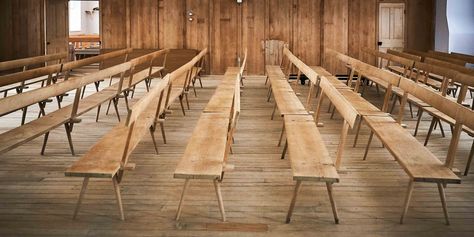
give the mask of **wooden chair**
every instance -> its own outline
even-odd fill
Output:
[[[158,151],[154,137],[152,127],[156,119],[157,111],[160,107],[165,89],[169,82],[169,76],[161,80],[141,99],[130,109],[126,121],[117,125],[94,145],[89,151],[64,172],[66,176],[75,177],[84,177],[84,179],[77,204],[72,218],[76,218],[87,188],[90,178],[105,178],[112,179],[112,183],[114,188],[120,215],[120,219],[125,220],[124,216],[119,183],[120,185],[125,171],[135,169],[135,164],[129,162],[131,154],[145,134],[149,131],[152,136],[156,151]]]

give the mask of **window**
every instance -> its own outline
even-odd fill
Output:
[[[69,31],[81,31],[81,2],[79,1],[70,1],[69,4]]]

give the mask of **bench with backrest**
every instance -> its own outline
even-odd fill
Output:
[[[0,76],[0,86],[10,85],[20,83],[20,84],[35,78],[42,77],[48,77],[44,80],[35,82],[42,82],[41,88],[45,85],[50,85],[56,83],[61,76],[64,80],[68,80],[72,74],[71,73],[73,70],[111,58],[117,57],[128,54],[132,49],[127,49],[125,50],[121,50],[98,56],[89,58],[82,60],[49,66],[26,71],[24,72],[18,73],[2,76]],[[45,114],[44,110],[47,102],[53,101],[49,99],[48,100],[40,101],[38,103],[40,110],[38,117]],[[21,124],[23,125],[25,122],[27,108],[28,106],[21,108],[23,111]],[[64,95],[57,95],[56,98],[58,103],[58,107],[61,108],[61,102]],[[98,91],[98,82],[93,82],[96,86],[96,90]],[[1,113],[0,113],[1,116],[6,115]],[[21,89],[20,93],[24,91]]]
[[[194,77],[196,77],[198,71],[197,66],[203,59],[207,53],[207,48],[206,48],[202,50],[198,54],[187,63],[185,65],[192,63],[193,66],[185,67],[182,66],[174,71],[173,77],[170,78],[170,86],[168,86],[166,94],[164,96],[165,102],[161,104],[159,112],[159,118],[156,123],[159,123],[162,133],[164,143],[166,144],[166,137],[164,124],[166,119],[166,115],[172,112],[170,109],[171,106],[178,98],[179,100],[183,115],[185,115],[185,112],[183,102],[185,98],[189,109],[189,103],[187,95],[189,92],[190,85]],[[169,57],[167,57],[167,62],[169,62]]]
[[[448,183],[460,183],[460,179],[454,173],[449,165],[445,165],[435,156],[412,136],[401,125],[401,119],[395,120],[388,116],[376,116],[368,115],[363,117],[371,130],[371,134],[369,138],[369,145],[374,134],[377,136],[410,177],[409,185],[402,216],[400,222],[403,223],[411,197],[414,182],[433,182],[437,183],[447,224],[449,221],[444,190],[444,185]],[[426,90],[425,93],[433,93],[444,100],[449,101],[432,91],[406,78],[401,78],[399,82],[400,88],[405,91],[407,89],[419,91]],[[339,54],[335,54],[336,57],[346,63],[350,61],[345,57],[339,56]],[[408,93],[404,93],[403,97],[402,104],[406,103],[408,97]],[[364,156],[364,160],[366,158],[369,146],[367,146]],[[354,63],[350,66],[357,69],[358,65]],[[419,99],[428,103],[425,97]],[[403,112],[400,112],[399,118],[403,117]],[[370,71],[366,73],[376,73]]]
[[[286,133],[286,143],[282,158],[284,158],[284,154],[288,151],[292,172],[293,178],[296,182],[290,205],[286,219],[286,223],[290,222],[298,194],[300,190],[303,181],[320,182],[326,183],[328,193],[334,217],[335,223],[338,224],[339,220],[335,201],[333,195],[333,184],[338,183],[340,179],[335,166],[326,147],[322,137],[317,128],[312,116],[310,115],[286,115],[284,118]]]
[[[40,67],[44,67],[52,65],[64,63],[68,57],[68,52],[60,53],[25,58],[8,61],[0,62],[0,75],[5,75],[14,73],[18,72],[22,72],[36,68]],[[8,91],[12,90],[16,90],[17,93],[21,93],[28,85],[43,81],[47,79],[47,77],[41,77],[34,80],[27,81],[29,82],[23,81],[16,85],[12,85],[0,87],[0,93],[3,93],[4,97],[8,96]]]
[[[214,184],[222,219],[225,223],[226,219],[220,184],[223,180],[224,174],[231,166],[227,162],[228,156],[231,149],[232,138],[239,115],[240,111],[240,74],[238,69],[233,68],[229,68],[226,73],[224,79],[217,88],[213,96],[201,115],[184,152],[183,156],[178,164],[174,173],[174,178],[185,179],[184,186],[179,203],[175,220],[179,220],[184,202],[184,197],[190,183],[190,179],[197,179],[212,180]]]
[[[104,178],[111,179],[115,192],[121,220],[125,220],[122,204],[120,189],[120,185],[125,171],[135,169],[135,164],[129,162],[133,151],[147,132],[150,132],[155,146],[155,150],[158,151],[154,137],[154,132],[153,127],[158,115],[158,111],[163,100],[163,95],[169,82],[170,75],[166,75],[163,79],[159,80],[153,88],[130,108],[126,121],[120,123],[104,136],[84,155],[65,171],[65,175],[71,177],[82,177],[84,178],[78,201],[72,218],[76,218],[87,188],[90,178]]]
[[[434,54],[426,52],[419,51],[417,50],[404,48],[402,52],[406,53],[419,56],[422,57],[422,62],[427,58],[429,57],[438,59],[443,61],[448,62],[459,65],[464,66],[466,65],[466,61],[458,59],[452,58],[447,57]]]
[[[75,97],[72,104],[63,107],[44,116],[19,127],[10,130],[0,134],[0,154],[15,148],[41,135],[45,134],[41,154],[44,154],[50,131],[64,124],[72,155],[74,152],[71,134],[74,124],[80,122],[79,116],[97,107],[99,113],[101,104],[108,101],[117,98],[123,91],[141,81],[155,75],[158,71],[150,67],[135,73],[135,68],[144,64],[150,65],[150,61],[158,56],[167,52],[167,50],[162,50],[143,57],[135,59],[130,62],[122,64],[87,75],[83,77],[76,78],[37,89],[1,99],[0,100],[0,113],[7,113],[37,102],[39,101],[75,90]],[[98,92],[81,99],[81,91],[85,85],[99,81],[117,74],[121,74],[121,80],[117,83]],[[128,78],[124,77],[125,73],[129,74]],[[119,109],[115,106],[117,114]]]
[[[451,52],[450,54],[452,58],[453,57],[461,60],[468,62],[466,63],[474,64],[474,56],[472,55],[464,54],[455,52]]]
[[[296,182],[295,188],[286,219],[286,223],[290,222],[298,194],[303,181],[325,182],[327,187],[335,222],[339,224],[339,218],[337,212],[336,205],[333,197],[332,184],[339,182],[339,177],[335,166],[328,152],[314,121],[312,116],[305,111],[304,107],[289,85],[281,69],[277,67],[267,65],[267,75],[271,84],[276,103],[279,108],[283,107],[282,114],[284,121],[283,128],[278,146],[280,144],[284,134],[286,134],[286,140],[281,157],[283,160],[287,151],[290,157],[293,178]],[[309,78],[311,84],[316,83],[316,74],[308,67],[300,61],[285,47],[284,54],[288,60],[288,67],[295,67],[299,70],[298,75],[302,72]],[[294,113],[299,110],[303,111],[302,113]],[[290,103],[285,103],[289,100],[293,101]],[[323,84],[328,83],[324,80]],[[290,112],[293,108],[294,112]]]

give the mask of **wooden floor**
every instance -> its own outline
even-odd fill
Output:
[[[63,126],[51,133],[45,156],[40,156],[42,137],[0,156],[0,236],[257,236],[347,236],[474,236],[474,172],[463,178],[462,185],[450,185],[446,190],[452,226],[445,226],[436,184],[416,184],[411,205],[404,225],[399,224],[402,204],[408,181],[406,174],[376,139],[366,161],[361,161],[369,132],[367,128],[363,127],[358,146],[352,149],[352,142],[348,142],[343,162],[344,170],[341,174],[341,182],[333,187],[340,217],[340,225],[334,224],[325,185],[308,183],[303,184],[290,225],[284,223],[294,185],[288,160],[280,160],[281,148],[276,146],[282,124],[281,116],[271,122],[270,117],[273,105],[265,101],[266,91],[263,77],[247,78],[242,97],[242,111],[235,138],[234,153],[230,158],[236,169],[226,174],[222,186],[222,191],[228,223],[221,223],[214,189],[211,182],[193,180],[187,194],[180,222],[176,222],[174,218],[184,180],[173,179],[173,173],[200,114],[215,89],[220,77],[208,77],[203,80],[204,89],[198,88],[198,97],[190,96],[191,109],[184,118],[177,103],[173,105],[174,112],[168,118],[166,124],[168,144],[162,144],[162,139],[158,136],[160,155],[155,155],[151,138],[146,136],[130,158],[137,164],[136,170],[125,174],[122,186],[122,193],[126,221],[120,221],[111,182],[106,180],[91,180],[77,220],[71,219],[83,179],[65,177],[63,172],[117,122],[114,113],[107,115],[103,112],[99,122],[95,123],[95,110],[81,117],[83,122],[74,127],[73,136],[77,157],[70,155]],[[320,130],[333,157],[337,147],[342,120],[336,115],[334,120],[330,120],[325,103],[321,119],[326,124]],[[442,138],[439,129],[435,131],[428,146],[443,162],[447,151],[450,134],[446,124],[447,138]],[[472,138],[462,135],[455,166],[463,171],[471,145]],[[20,124],[20,112],[0,118],[0,132]],[[418,139],[422,141],[428,129],[430,117],[424,117]],[[371,89],[367,95],[370,100],[379,105],[383,97],[377,95],[375,89]],[[308,86],[294,86],[304,102]],[[144,87],[140,84],[134,101],[144,93]],[[31,107],[29,121],[36,115],[37,108]],[[410,130],[414,128],[414,120],[410,119],[407,123]],[[123,101],[120,101],[122,115],[126,113]],[[55,102],[48,105],[49,110],[56,109]],[[93,86],[88,86],[88,93],[94,92]],[[69,102],[74,98],[71,94],[65,100]],[[352,132],[348,141],[353,141]]]

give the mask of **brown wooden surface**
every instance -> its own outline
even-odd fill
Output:
[[[170,108],[175,111],[167,116],[167,144],[162,144],[162,138],[156,136],[161,154],[155,155],[151,137],[146,135],[131,156],[132,162],[137,164],[135,171],[126,173],[121,186],[126,222],[121,222],[117,217],[116,205],[110,181],[92,179],[87,190],[81,212],[75,221],[71,217],[83,180],[79,178],[64,177],[64,171],[117,124],[115,113],[106,115],[103,109],[100,122],[95,122],[95,111],[84,114],[82,123],[76,124],[73,133],[77,156],[71,157],[62,127],[51,131],[47,152],[40,158],[39,151],[43,138],[34,139],[22,147],[0,156],[0,200],[4,206],[0,210],[0,232],[2,236],[83,236],[87,235],[114,236],[160,235],[177,236],[189,235],[196,236],[300,236],[319,235],[342,236],[367,235],[386,236],[417,236],[421,234],[432,236],[471,236],[474,231],[472,224],[474,195],[472,195],[474,176],[472,172],[462,180],[461,185],[448,185],[446,193],[451,219],[451,226],[445,226],[437,188],[432,184],[416,183],[405,224],[399,225],[400,212],[408,177],[388,151],[374,138],[367,161],[361,160],[369,133],[367,126],[362,126],[358,146],[353,148],[348,144],[344,162],[345,171],[340,173],[340,183],[333,188],[341,221],[339,225],[333,225],[330,204],[324,186],[308,183],[303,184],[294,212],[291,225],[283,223],[294,188],[290,159],[280,160],[281,148],[276,146],[282,126],[282,119],[269,120],[268,116],[274,105],[265,101],[267,89],[264,85],[265,78],[248,77],[242,96],[242,113],[233,146],[234,153],[229,159],[235,166],[235,170],[226,173],[222,186],[228,223],[221,223],[214,188],[208,181],[192,181],[181,220],[176,222],[174,218],[183,184],[182,180],[173,179],[173,173],[185,149],[188,140],[202,111],[214,92],[222,77],[203,77],[204,89],[198,89],[198,97],[190,96],[191,109],[184,117],[179,111],[179,103],[174,103]],[[318,128],[331,156],[336,153],[342,120],[337,116],[331,120],[324,102],[321,117],[325,127]],[[436,129],[427,147],[440,161],[445,159],[450,137],[450,130],[445,128],[447,135],[444,139]],[[473,139],[462,133],[454,167],[464,169]],[[16,112],[0,119],[0,128],[3,132],[8,127],[17,126],[22,112]],[[368,87],[364,98],[379,106],[381,101],[374,87]],[[432,118],[423,114],[418,141],[422,142]],[[294,89],[302,93],[301,100],[305,100],[309,87],[294,84]],[[142,83],[137,89],[132,105],[147,91]],[[416,119],[407,118],[405,122],[409,131],[413,131]],[[125,105],[122,100],[119,104],[120,114],[127,114]],[[37,108],[32,106],[28,120],[36,117]],[[75,95],[66,96],[64,104],[70,103]],[[88,87],[86,95],[95,92],[94,87]],[[349,132],[348,141],[352,141],[354,134]],[[101,88],[108,83],[101,83]]]
[[[184,152],[183,157],[178,164],[174,173],[174,178],[207,179],[220,179],[223,170],[225,151],[226,151],[227,129],[229,121],[229,115],[220,113],[202,113],[193,132]]]
[[[461,179],[452,172],[452,170],[447,167],[414,137],[393,119],[388,117],[372,116],[367,116],[363,118],[373,130],[377,136],[381,139],[386,147],[414,181],[423,182],[435,182],[460,183]]]
[[[327,149],[324,141],[321,136],[311,115],[288,115],[284,117],[286,137],[287,135],[289,157],[293,174],[293,180],[310,181],[339,182],[339,176]]]

